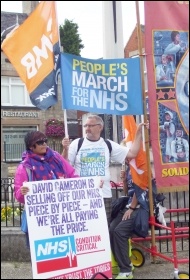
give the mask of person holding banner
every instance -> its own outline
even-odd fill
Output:
[[[129,194],[129,198],[128,202],[124,208],[124,209],[120,210],[117,215],[111,222],[109,230],[110,238],[110,242],[112,254],[112,259],[114,264],[112,267],[112,274],[117,275],[114,279],[133,279],[133,273],[134,267],[131,262],[130,257],[129,238],[131,238],[133,233],[134,224],[134,220],[137,214],[139,209],[139,205],[137,197],[135,191],[136,190],[143,192],[139,187],[132,182],[131,192]],[[122,170],[120,174],[121,179],[126,179],[126,172]]]
[[[136,232],[135,228],[136,218],[141,207],[149,213],[148,194],[148,185],[147,190],[143,190],[137,185],[128,176],[130,168],[130,162],[127,172],[125,170],[121,170],[120,175],[121,179],[129,182],[128,200],[124,208],[118,211],[117,215],[113,219],[111,222],[109,231],[110,235],[110,242],[112,253],[112,274],[114,275],[118,274],[114,279],[133,279],[133,273],[134,267],[132,263],[130,258],[131,254],[130,247],[130,238],[135,234],[141,237],[146,237],[141,235],[141,231]],[[156,222],[166,226],[164,215],[166,208],[159,204],[166,198],[162,193],[157,194],[156,181],[153,177],[152,179],[152,191],[154,210],[154,215],[156,219]],[[148,225],[148,221],[149,215],[146,217],[143,216],[143,222]]]
[[[18,166],[15,173],[14,182],[14,195],[17,201],[24,204],[24,195],[26,195],[29,189],[26,185],[25,187],[25,182],[32,181],[51,180],[65,178],[72,178],[79,177],[76,173],[74,168],[57,152],[51,149],[47,145],[47,140],[46,135],[39,131],[31,131],[26,134],[24,139],[25,143],[26,149],[22,156],[22,162]],[[26,231],[27,245],[29,247],[28,233]]]
[[[133,273],[134,267],[131,262],[130,255],[130,249],[129,240],[135,232],[134,231],[135,219],[139,208],[142,204],[144,209],[149,210],[148,201],[148,185],[146,190],[144,190],[134,183],[132,176],[130,175],[131,171],[130,161],[127,163],[126,161],[127,169],[125,170],[121,169],[120,174],[120,178],[125,181],[128,189],[126,193],[124,186],[123,189],[128,198],[126,205],[123,209],[119,210],[116,216],[112,219],[109,230],[110,234],[110,242],[112,253],[112,274],[114,275],[119,274],[115,279],[133,279]],[[164,200],[164,196],[160,194],[157,195],[156,181],[151,173],[152,179],[152,189],[153,201],[158,203]],[[155,214],[157,219],[162,210],[162,205]],[[126,141],[124,139],[121,144],[123,145]],[[156,211],[156,206],[154,210]],[[164,218],[162,214],[163,220]],[[139,234],[140,237],[140,231]]]
[[[108,226],[110,225],[111,214],[112,208],[112,194],[110,182],[110,172],[109,168],[110,160],[117,162],[122,164],[125,160],[135,158],[139,151],[142,139],[142,127],[145,125],[148,129],[149,124],[142,123],[138,126],[135,137],[134,141],[130,149],[128,147],[124,147],[114,141],[108,140],[110,142],[112,149],[110,154],[107,144],[104,139],[100,136],[102,131],[104,127],[104,123],[101,117],[97,115],[93,114],[88,116],[84,125],[86,135],[82,144],[79,151],[77,150],[79,139],[75,139],[70,143],[68,138],[64,138],[62,142],[63,146],[63,156],[69,160],[70,164],[74,167],[76,171],[81,177],[92,176],[100,176],[104,182],[102,190],[107,218]]]

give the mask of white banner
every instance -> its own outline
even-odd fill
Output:
[[[28,223],[33,279],[89,279],[96,273],[101,271],[110,278],[112,278],[111,267],[111,259],[109,235],[105,210],[104,203],[102,196],[102,191],[99,187],[99,177],[83,177],[81,178],[64,179],[29,182],[26,183],[30,190],[25,199],[25,205]]]

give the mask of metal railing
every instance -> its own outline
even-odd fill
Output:
[[[15,198],[14,197],[14,191],[13,193],[14,187],[14,178],[1,178],[1,227],[11,227],[20,226],[21,220],[21,214],[23,206],[21,203],[17,202]],[[19,209],[19,211],[16,211],[16,209]]]
[[[14,185],[14,178],[1,178],[1,227],[16,227],[20,226],[21,218],[21,213],[23,208],[22,204],[18,203],[14,197],[14,191],[13,193]],[[179,194],[178,192],[174,193],[169,193],[163,194],[167,197],[164,202],[166,201],[166,207],[168,208],[172,207],[176,209],[179,205],[179,195],[180,197],[180,208],[187,208],[187,200],[189,196],[188,193],[184,191]],[[171,213],[166,214],[166,219],[168,226],[172,219],[175,223],[175,227],[185,227],[189,226],[189,216],[187,212],[182,213],[178,214],[174,217]],[[170,252],[171,248],[171,241],[167,239],[168,240],[160,240],[158,246],[160,252]],[[184,251],[189,250],[189,242],[183,238],[179,238],[178,241],[178,248],[182,248],[179,250]],[[164,235],[169,234],[167,230],[159,229],[156,230],[156,234],[160,235]],[[177,200],[176,201],[176,207],[174,207],[173,201]],[[2,221],[2,210],[4,215],[4,219]],[[10,211],[13,210],[15,211]],[[17,208],[17,213],[16,211]]]
[[[22,158],[22,154],[24,150],[25,152],[25,144],[23,143],[12,144],[4,142],[4,155],[3,162],[7,163],[10,162],[20,162]],[[61,145],[62,140],[59,139],[57,140],[48,139],[48,146],[52,149],[60,153],[62,153],[62,143]]]

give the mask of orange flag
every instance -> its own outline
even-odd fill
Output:
[[[60,51],[58,25],[57,26],[56,14],[55,1],[41,1],[37,7],[21,25],[10,32],[4,40],[1,46],[1,48],[15,68],[22,81],[24,82],[29,93],[32,104],[40,109],[45,110],[57,102],[57,88],[56,75],[59,67],[58,63],[58,59]]]
[[[148,168],[147,164],[146,153],[143,149],[143,144],[142,142],[140,150],[136,158],[130,160],[130,166],[133,182],[141,188],[145,190],[148,186]],[[131,147],[133,140],[134,140],[137,128],[134,117],[132,116],[123,116],[123,121],[125,137],[126,147]]]

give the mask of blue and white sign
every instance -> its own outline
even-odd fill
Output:
[[[62,91],[62,109],[71,109],[97,113],[117,115],[139,115],[143,114],[142,86],[141,85],[140,58],[108,59],[102,59],[96,60],[88,59],[73,55],[63,53],[61,56],[61,69]]]

